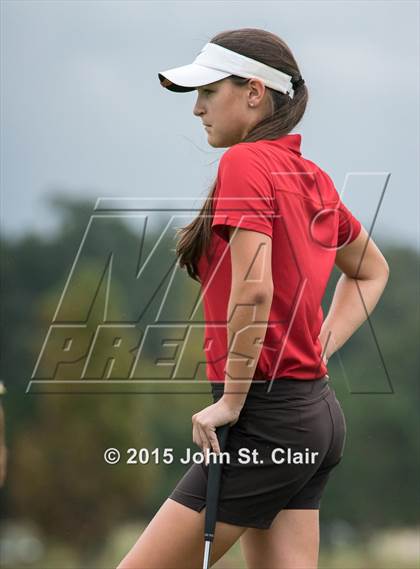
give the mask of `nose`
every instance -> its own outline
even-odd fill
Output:
[[[199,96],[197,96],[197,99],[193,109],[193,114],[198,117],[199,117],[204,113],[204,109]]]

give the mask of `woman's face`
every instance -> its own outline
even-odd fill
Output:
[[[251,78],[245,86],[237,86],[228,78],[197,88],[197,100],[193,110],[194,115],[200,118],[207,133],[209,145],[219,148],[229,147],[243,140],[252,127],[266,116],[271,110],[271,98],[262,81]]]

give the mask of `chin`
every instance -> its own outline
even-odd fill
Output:
[[[217,142],[218,141],[213,140],[213,138],[209,135],[208,134],[207,140],[209,145],[215,148],[218,148],[219,146]]]
[[[209,134],[208,137],[208,141],[209,145],[215,148],[226,148],[231,145],[226,142],[227,141],[219,140],[218,140],[214,138]]]

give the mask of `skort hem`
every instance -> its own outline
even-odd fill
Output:
[[[282,509],[293,510],[320,510],[320,503],[313,503],[308,505],[306,504],[301,504],[286,506]]]
[[[249,522],[222,511],[219,509],[216,518],[217,521],[234,525],[259,529],[269,529],[272,522],[272,519],[268,522]],[[198,512],[201,512],[205,506],[205,502],[200,503],[196,500],[191,500],[191,497],[183,494],[177,491],[170,494],[169,498]]]
[[[192,498],[190,495],[186,495],[182,493],[175,489],[168,497],[173,500],[186,506],[198,512],[200,512],[205,507],[205,503],[201,500]]]

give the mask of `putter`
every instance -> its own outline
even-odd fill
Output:
[[[204,529],[205,549],[204,554],[203,569],[209,569],[210,565],[210,561],[211,549],[214,536],[219,496],[219,492],[222,467],[222,462],[214,462],[210,459],[208,467],[208,475],[206,497],[205,527]],[[216,428],[216,433],[219,442],[220,452],[224,452],[230,426],[231,425],[227,424]]]

